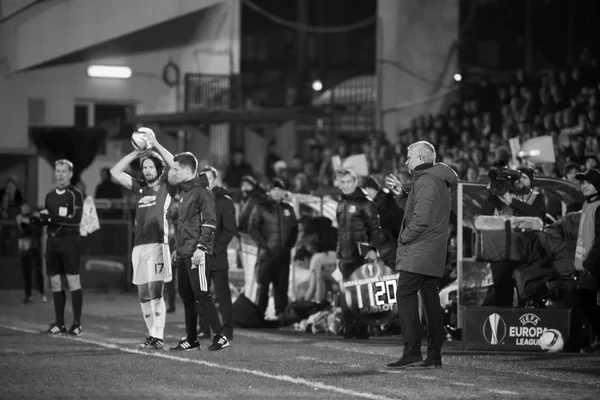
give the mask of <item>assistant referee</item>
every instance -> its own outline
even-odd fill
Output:
[[[55,314],[55,321],[48,326],[47,334],[58,334],[67,333],[64,322],[64,313],[66,297],[63,285],[65,277],[71,294],[73,311],[73,324],[67,332],[72,335],[81,335],[82,293],[79,271],[81,246],[80,227],[83,210],[83,194],[70,183],[73,175],[73,165],[69,160],[61,159],[55,162],[55,175],[57,187],[46,195],[44,208],[41,212],[43,222],[47,224],[46,259],[46,265],[52,288]]]

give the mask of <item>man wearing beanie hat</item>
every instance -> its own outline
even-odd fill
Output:
[[[362,185],[361,185],[363,189],[367,190],[367,192],[372,199],[376,197],[371,195],[376,194],[381,190],[381,187],[379,183],[374,177],[370,176],[368,176],[363,180]],[[367,189],[369,189],[373,190],[372,192]]]
[[[245,183],[243,182],[247,183],[254,188],[258,185],[257,181],[250,175],[244,175],[241,179],[241,184]]]
[[[535,174],[533,169],[527,166],[522,166],[517,169],[521,174],[520,179],[513,184],[514,188],[501,195],[496,193],[490,192],[488,198],[482,207],[481,211],[481,215],[492,215],[512,217],[537,217],[543,220],[546,214],[545,207],[545,201],[543,195],[531,188],[535,179]],[[512,275],[518,264],[510,261],[501,261],[499,262],[491,262],[490,266],[494,283],[494,305],[512,307],[514,294],[514,281]]]
[[[277,178],[276,178],[271,181],[269,186],[270,190],[270,191],[275,188],[278,188],[282,190],[283,191],[285,191],[285,185],[284,183],[281,179]]]
[[[577,174],[576,179],[580,181],[581,189],[586,201],[583,206],[580,219],[575,257],[575,267],[578,272],[577,282],[579,299],[582,310],[586,315],[596,335],[600,335],[600,307],[597,301],[597,293],[600,288],[600,213],[598,209],[600,205],[600,170],[590,169],[584,173]]]
[[[256,277],[257,285],[257,307],[259,311],[259,315],[263,316],[267,308],[269,297],[269,285],[273,283],[275,306],[277,316],[282,315],[288,304],[287,294],[288,290],[291,256],[291,249],[295,244],[298,233],[298,223],[293,207],[289,204],[282,201],[285,195],[285,186],[282,180],[275,178],[270,183],[268,197],[254,207],[250,217],[248,232],[258,246]]]
[[[535,175],[535,172],[531,167],[527,166],[522,166],[518,168],[517,169],[517,170],[528,177],[530,181],[530,187],[533,186],[534,179]]]

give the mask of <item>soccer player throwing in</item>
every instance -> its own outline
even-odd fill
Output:
[[[172,188],[166,181],[165,162],[170,168],[173,164],[173,155],[157,141],[152,130],[148,128],[139,128],[138,132],[146,133],[149,143],[160,155],[153,151],[143,150],[135,150],[121,159],[110,170],[112,177],[122,186],[133,191],[137,199],[134,246],[132,252],[133,276],[132,282],[137,286],[143,317],[149,333],[139,348],[163,349],[164,330],[166,319],[166,309],[163,293],[164,282],[168,282],[172,279],[171,260],[168,244],[168,224],[166,216],[171,202]],[[144,179],[136,180],[123,171],[139,157]]]

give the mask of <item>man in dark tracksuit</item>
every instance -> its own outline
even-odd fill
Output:
[[[353,272],[365,263],[365,259],[373,259],[377,257],[375,249],[380,249],[384,244],[383,236],[381,230],[379,216],[375,205],[363,189],[358,187],[358,176],[353,170],[343,170],[339,173],[340,179],[340,188],[343,194],[338,202],[336,213],[338,228],[338,236],[336,253],[338,266],[344,279],[349,279]],[[356,320],[351,312],[346,311],[344,315],[344,337],[348,339],[354,337],[365,339],[369,338],[368,327],[365,323]],[[358,248],[362,242],[369,245],[371,249],[366,255],[361,255]]]
[[[269,292],[269,285],[273,283],[275,295],[275,307],[277,315],[281,315],[284,311],[288,304],[288,291],[291,256],[291,250],[297,240],[298,230],[298,225],[294,210],[292,206],[282,201],[285,193],[285,184],[279,179],[275,179],[271,182],[268,194],[269,198],[255,206],[251,214],[249,225],[249,234],[258,246],[258,255],[256,276],[257,282],[257,304],[259,315],[263,316],[268,306]]]
[[[176,351],[184,351],[196,349],[200,347],[197,336],[197,325],[198,315],[205,315],[215,335],[208,350],[219,350],[229,346],[229,342],[222,332],[222,328],[216,306],[210,294],[208,285],[209,275],[206,266],[206,256],[212,254],[213,246],[213,236],[216,226],[214,195],[209,189],[206,175],[196,176],[198,162],[193,154],[186,152],[175,156],[173,165],[169,172],[169,183],[178,187],[179,201],[176,247],[176,257],[175,264],[178,271],[178,288],[184,307],[186,331],[187,336],[179,341],[178,345],[170,349]]]
[[[436,154],[434,146],[423,140],[409,146],[406,164],[414,178],[414,184],[409,193],[405,191],[398,179],[392,175],[386,176],[386,186],[391,189],[401,207],[405,212],[399,236],[396,257],[396,268],[399,272],[397,292],[397,301],[404,345],[402,357],[394,362],[387,364],[387,367],[400,369],[410,367],[441,368],[441,350],[444,338],[443,331],[443,312],[440,304],[439,291],[441,279],[445,271],[451,203],[451,187],[457,183],[459,177],[450,167],[442,163],[435,163]],[[427,322],[427,334],[428,338],[427,359],[423,361],[421,350],[422,329],[419,314],[418,292],[420,292]]]
[[[228,192],[223,188],[216,185],[217,171],[214,167],[206,166],[199,173],[205,174],[212,189],[215,198],[216,218],[216,228],[213,243],[213,250],[211,255],[207,257],[207,263],[209,278],[209,284],[214,283],[215,292],[223,322],[223,333],[229,340],[233,340],[233,320],[231,294],[229,283],[228,268],[229,270],[227,249],[230,242],[237,232],[235,209],[234,203]],[[200,333],[199,338],[210,338],[210,327],[200,315]]]

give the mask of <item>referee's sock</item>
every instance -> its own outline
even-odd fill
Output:
[[[64,290],[62,291],[57,291],[53,292],[53,300],[55,315],[56,323],[60,326],[64,326],[64,312],[66,300],[66,294]]]
[[[149,336],[153,336],[154,315],[151,304],[151,300],[149,299],[145,299],[141,301],[142,316],[143,314],[144,321],[147,327]]]
[[[71,291],[72,304],[73,312],[73,320],[74,324],[81,324],[82,306],[83,301],[82,296],[82,289],[77,289],[79,290],[75,290]]]
[[[163,339],[164,331],[166,320],[166,307],[165,302],[163,297],[159,297],[161,298],[151,300],[152,312],[154,316],[154,323],[152,332],[152,336],[159,339]]]

